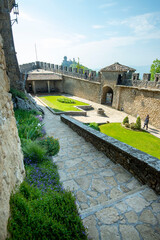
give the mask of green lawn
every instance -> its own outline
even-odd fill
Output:
[[[61,112],[65,111],[63,112],[72,111],[81,111],[74,107],[75,106],[89,105],[90,104],[86,104],[86,103],[74,100],[75,102],[74,104],[66,103],[62,103],[56,100],[59,98],[64,98],[64,96],[46,96],[44,97],[39,97],[40,99],[50,107],[56,112]]]
[[[143,131],[134,131],[123,128],[120,123],[108,123],[110,124],[105,124],[100,126],[100,131],[105,134],[114,138],[131,146],[149,154],[160,159],[160,139],[154,136],[147,132]]]

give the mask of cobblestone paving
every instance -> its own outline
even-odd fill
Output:
[[[60,179],[66,189],[73,190],[77,200],[77,205],[85,226],[87,227],[90,239],[101,240],[160,240],[160,196],[156,195],[153,190],[146,186],[142,186],[134,177],[120,166],[110,161],[104,154],[100,152],[71,129],[68,126],[61,122],[59,116],[54,115],[44,107],[45,115],[45,119],[44,120],[47,133],[49,135],[59,139],[60,143],[60,152],[54,159],[59,168]]]

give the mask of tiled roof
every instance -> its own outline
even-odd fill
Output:
[[[37,81],[40,80],[62,80],[62,76],[54,74],[55,73],[50,74],[46,73],[37,74],[33,73],[35,74],[28,74],[28,76],[27,81],[31,81],[32,80],[36,81],[37,79]]]
[[[100,72],[123,72],[132,71],[136,71],[136,69],[132,68],[129,67],[118,63],[117,61],[116,63],[115,63],[100,70]]]

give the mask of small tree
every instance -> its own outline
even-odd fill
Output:
[[[151,66],[150,72],[151,74],[151,81],[154,81],[155,73],[160,73],[160,60],[156,59],[157,60],[154,60],[152,65]]]
[[[129,119],[127,115],[123,120],[123,124],[124,126],[126,122],[127,123],[129,124]]]
[[[138,115],[136,122],[136,127],[139,131],[141,128],[141,119]]]

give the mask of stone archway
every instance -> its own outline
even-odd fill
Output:
[[[103,88],[102,94],[101,103],[104,104],[112,106],[113,98],[113,89],[111,87],[105,86]]]

